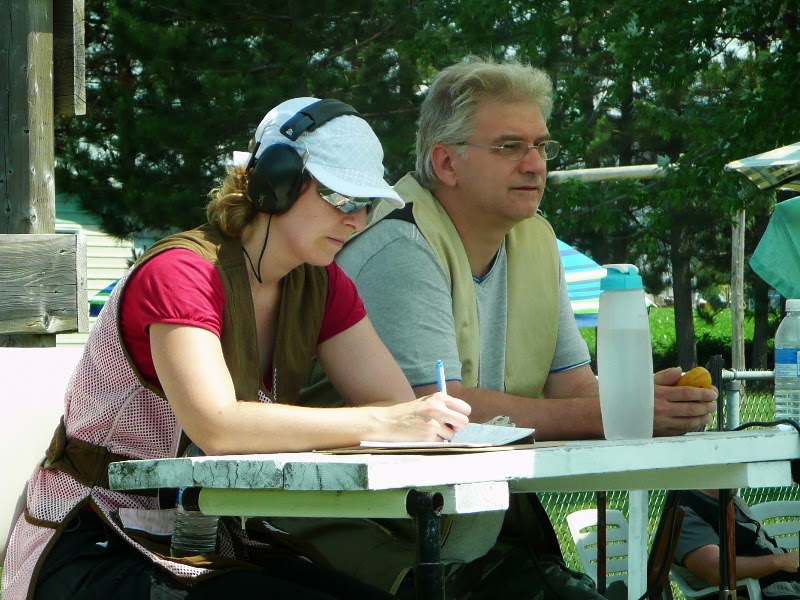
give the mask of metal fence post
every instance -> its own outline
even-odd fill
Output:
[[[739,426],[740,422],[740,409],[741,393],[740,395],[741,382],[737,380],[733,380],[725,382],[725,393],[727,414],[726,429],[731,430]]]

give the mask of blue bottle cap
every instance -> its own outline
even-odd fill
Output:
[[[636,266],[628,264],[607,264],[602,266],[607,269],[607,275],[600,280],[601,290],[628,290],[643,289],[643,282]]]

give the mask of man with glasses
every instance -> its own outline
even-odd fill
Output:
[[[590,355],[574,320],[554,231],[539,212],[546,181],[548,161],[557,156],[561,145],[551,137],[547,122],[553,104],[551,80],[544,72],[515,62],[499,63],[471,58],[444,69],[432,82],[421,108],[417,138],[416,170],[394,185],[407,207],[388,213],[377,207],[367,230],[348,243],[336,260],[357,284],[375,328],[400,365],[418,395],[438,389],[433,365],[441,358],[445,367],[448,393],[472,405],[471,421],[479,423],[504,414],[519,426],[536,428],[536,439],[596,438],[603,436],[597,382],[590,366]],[[535,531],[527,528],[515,544],[494,544],[501,527],[519,534],[520,527],[490,516],[455,520],[442,551],[446,560],[462,561],[460,583],[448,579],[448,597],[461,587],[470,598],[482,597],[475,586],[489,572],[509,574],[497,564],[518,564],[528,593],[540,570],[530,564],[527,546],[518,553],[521,538],[546,537],[550,523]],[[713,390],[691,389],[687,391],[658,386],[656,434],[679,434],[704,426],[715,408]],[[517,597],[516,578],[499,575],[486,590],[486,597],[511,598]],[[538,512],[539,522],[546,517],[533,496],[509,509],[509,518]],[[338,567],[365,573],[367,567],[353,553],[339,553]],[[306,389],[305,396],[323,398],[330,388],[323,379]],[[656,382],[668,387],[680,377],[679,368],[658,374]],[[557,589],[568,589],[575,580],[561,573],[554,575]],[[558,556],[558,542],[550,535],[549,553]],[[376,552],[362,560],[387,561]]]
[[[498,63],[471,58],[446,68],[435,78],[422,105],[417,136],[417,168],[394,185],[407,207],[386,213],[378,207],[367,230],[347,244],[336,260],[357,284],[376,328],[419,395],[437,390],[433,366],[439,358],[444,362],[448,392],[472,404],[471,421],[480,422],[505,414],[519,426],[536,428],[536,439],[573,439],[602,437],[597,381],[590,367],[590,355],[575,323],[554,232],[539,210],[545,187],[548,162],[557,156],[561,145],[551,137],[547,122],[553,104],[551,80],[544,72],[515,62]],[[713,390],[671,388],[681,373],[675,368],[657,374],[655,434],[676,435],[700,428],[709,421],[715,407]],[[331,389],[322,382],[306,392],[311,396]]]

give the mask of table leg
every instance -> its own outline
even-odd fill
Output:
[[[642,597],[646,591],[647,581],[648,519],[648,504],[649,492],[645,490],[629,491],[629,533],[628,556],[628,600],[636,600]]]
[[[416,599],[421,600],[444,600],[444,566],[440,558],[441,530],[441,518],[440,514],[443,507],[443,498],[441,493],[422,492],[411,489],[408,494],[406,501],[407,512],[414,518],[417,532],[417,553],[414,568]]]
[[[601,596],[605,594],[607,587],[607,495],[605,491],[596,491],[597,519],[597,543],[597,589]]]

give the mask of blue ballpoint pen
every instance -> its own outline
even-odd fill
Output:
[[[436,375],[438,390],[446,394],[447,392],[446,381],[445,377],[443,361],[441,360],[437,360],[436,365]]]

